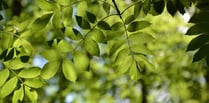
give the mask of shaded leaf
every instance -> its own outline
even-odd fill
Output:
[[[0,13],[0,22],[3,18],[3,17]]]
[[[18,74],[19,77],[26,78],[34,78],[40,75],[41,71],[42,70],[38,67],[34,67],[30,68],[21,70]]]
[[[160,15],[163,11],[165,6],[165,4],[164,0],[159,0],[153,3],[154,5],[154,7],[155,11],[159,13]]]
[[[129,70],[129,74],[131,78],[131,79],[137,81],[140,77],[140,67],[135,63],[137,62],[133,62]]]
[[[99,21],[97,25],[98,27],[104,30],[111,30],[111,28],[107,22],[103,21]]]
[[[195,54],[193,60],[193,62],[199,61],[208,55],[209,51],[209,44],[202,46]]]
[[[189,22],[192,23],[209,23],[208,19],[209,17],[209,11],[202,11],[197,13],[196,13],[190,18]]]
[[[142,5],[143,9],[143,11],[146,15],[150,10],[151,6],[151,1],[149,0],[145,0],[143,6]]]
[[[48,23],[52,15],[52,13],[48,13],[50,14],[45,14],[35,20],[32,25],[32,30],[37,31],[39,31],[45,27]]]
[[[195,26],[190,27],[186,34],[187,35],[195,35],[207,33],[209,34],[209,28],[208,30],[209,24],[205,23],[199,23],[197,24],[193,25]]]
[[[184,1],[182,0],[176,0],[176,6],[178,10],[181,14],[184,14],[185,12],[184,7],[185,7],[182,3],[181,1]]]
[[[197,49],[201,47],[208,42],[209,42],[209,35],[201,35],[197,37],[193,39],[192,39],[187,48],[187,51],[189,51]]]
[[[125,23],[126,24],[128,24],[135,20],[135,15],[131,15],[127,17],[126,16]]]
[[[74,64],[70,61],[70,60],[67,59],[63,60],[62,66],[62,70],[64,75],[66,79],[70,81],[75,82],[77,78],[77,74],[76,73]]]
[[[12,99],[12,103],[18,103],[23,101],[24,95],[24,91],[22,85],[19,89],[14,91]]]
[[[18,81],[16,77],[12,77],[14,78],[9,79],[3,86],[1,89],[0,93],[0,97],[3,98],[7,96],[13,92],[16,86]]]
[[[93,13],[86,11],[87,19],[88,17],[89,22],[94,23],[95,23],[96,19],[96,15],[93,14]]]
[[[127,30],[130,32],[134,32],[145,28],[151,25],[151,23],[147,21],[134,21],[136,22],[131,22],[133,23],[129,24]]]
[[[27,63],[29,60],[30,56],[21,56],[20,59],[23,63]]]
[[[49,63],[45,64],[41,72],[41,77],[44,79],[49,79],[53,77],[57,72],[60,67],[60,62],[58,61],[50,61],[52,62],[47,62]]]
[[[4,69],[0,71],[0,87],[6,82],[10,74],[10,73],[8,69]]]
[[[41,88],[44,84],[41,80],[37,78],[32,78],[34,79],[28,79],[23,83],[26,85],[33,88]]]
[[[83,29],[90,29],[91,28],[89,23],[81,16],[76,16],[76,20],[78,25]]]
[[[166,7],[168,12],[169,12],[169,15],[170,13],[173,17],[176,13],[177,11],[176,4],[175,6],[174,2],[171,1],[173,0],[168,0],[167,3]]]
[[[129,38],[131,45],[137,45],[140,44],[138,45],[150,42],[155,38],[153,36],[147,33],[143,32],[137,32],[135,33],[130,34]]]
[[[110,12],[110,5],[108,3],[104,2],[103,4],[103,8],[108,15]]]
[[[118,22],[114,23],[111,27],[111,29],[115,31],[115,30],[119,30],[123,27],[123,23],[121,22]]]

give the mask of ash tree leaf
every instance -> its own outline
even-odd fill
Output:
[[[9,70],[8,69],[4,69],[0,71],[0,87],[5,83],[8,78],[10,74]]]
[[[151,1],[149,0],[145,0],[143,6],[142,5],[143,11],[146,15],[150,10],[151,6]]]
[[[190,27],[186,34],[187,35],[195,35],[207,33],[209,34],[209,28],[208,30],[209,24],[207,23],[199,23],[197,24],[193,25],[195,26]]]
[[[18,81],[16,77],[14,77],[10,79],[2,86],[0,93],[0,97],[3,98],[4,98],[13,92],[16,87]]]
[[[96,15],[93,14],[93,13],[86,11],[86,15],[89,21],[89,22],[94,23],[96,22]]]
[[[165,4],[164,0],[157,0],[159,1],[154,1],[153,5],[154,3],[154,8],[156,12],[158,12],[160,15],[163,11],[165,6]]]
[[[21,69],[27,65],[27,63],[23,63],[20,59],[21,58],[16,58],[14,59],[13,59],[7,62],[5,62],[5,66],[8,68],[12,69],[13,70],[17,70]]]
[[[129,37],[130,43],[134,45],[134,44],[138,45],[136,44],[142,44],[147,43],[153,40],[154,38],[151,34],[143,32],[134,32],[136,33],[131,33]]]
[[[133,32],[141,30],[151,25],[151,23],[147,21],[134,21],[136,22],[131,22],[133,23],[129,24],[127,29],[129,32]]]
[[[51,18],[52,14],[53,13],[48,13],[50,14],[45,14],[35,20],[32,25],[32,30],[37,31],[39,31],[45,27],[48,23]]]
[[[82,71],[87,70],[90,63],[90,61],[86,53],[81,51],[76,51],[73,55],[73,62],[74,64],[77,69]]]
[[[24,91],[25,89],[25,93],[28,98],[32,103],[36,103],[36,102],[38,98],[38,94],[35,90],[31,90],[31,88],[27,86],[23,87],[25,88]]]
[[[34,78],[32,79],[28,79],[23,83],[26,85],[33,88],[40,88],[44,85],[43,81],[42,81],[38,78]]]
[[[22,102],[24,97],[24,92],[23,87],[22,85],[19,89],[14,91],[12,99],[12,103],[17,103]]]
[[[55,10],[52,18],[52,23],[55,28],[62,28],[63,27],[62,24],[62,13],[61,12],[57,10],[56,12]]]
[[[10,60],[14,57],[15,51],[15,49],[13,48],[10,50],[8,50],[8,54],[6,56],[4,60],[6,61]]]
[[[135,6],[134,4],[134,16],[137,17],[138,17],[139,13],[140,14],[143,4],[142,2],[138,2]]]
[[[177,10],[176,6],[174,2],[171,1],[173,0],[168,0],[167,3],[166,7],[168,12],[170,13],[168,14],[171,14],[173,16],[176,14]]]
[[[202,46],[195,54],[193,58],[193,62],[199,61],[208,55],[209,51],[209,44]]]
[[[61,40],[56,47],[56,48],[58,51],[66,53],[72,51],[73,49],[72,45],[66,41],[65,40]]]
[[[192,23],[209,23],[208,19],[209,17],[209,11],[202,11],[197,13],[196,13],[190,18],[189,22]]]
[[[77,75],[75,70],[75,66],[70,60],[66,59],[64,59],[62,63],[62,71],[66,79],[70,81],[75,82],[77,78]]]
[[[133,81],[134,80],[137,81],[140,77],[140,66],[137,66],[139,65],[135,63],[137,62],[133,62],[129,70],[129,75]]]
[[[88,39],[84,41],[84,47],[87,52],[94,56],[99,56],[100,54],[100,50],[98,45],[96,41],[92,39]]]
[[[181,14],[184,14],[185,12],[184,7],[185,7],[182,3],[181,1],[183,0],[176,0],[176,7]]]
[[[27,63],[29,60],[30,56],[29,56],[23,55],[25,56],[21,56],[20,59],[23,63]]]
[[[8,49],[7,49],[3,51],[0,56],[0,59],[5,59],[5,58],[7,55]]]
[[[110,5],[108,3],[104,2],[103,4],[103,8],[106,13],[109,14],[110,12]]]
[[[58,61],[50,61],[52,62],[47,62],[49,63],[45,64],[41,72],[41,77],[44,79],[49,79],[53,77],[57,72],[60,67],[60,62]]]
[[[187,48],[187,51],[189,51],[197,49],[201,47],[208,42],[209,42],[209,35],[201,35],[191,40]]]
[[[107,30],[111,30],[111,28],[109,24],[105,21],[99,21],[97,25],[100,29]]]
[[[78,25],[83,29],[90,29],[91,27],[88,21],[86,21],[83,17],[79,16],[76,16],[76,20]]]
[[[31,68],[26,68],[21,70],[18,74],[19,77],[24,78],[34,78],[40,75],[41,71],[42,70],[38,67],[33,67]]]
[[[92,30],[89,34],[88,33],[87,39],[91,39],[97,41],[95,42],[104,43],[106,40],[105,35],[104,34],[101,30],[97,29]]]
[[[53,11],[55,6],[55,5],[46,0],[36,0],[36,4],[42,9],[48,11]]]
[[[115,30],[119,30],[123,27],[123,23],[121,22],[118,22],[114,23],[111,27],[111,29],[115,31]]]
[[[131,16],[126,17],[125,22],[125,24],[128,24],[135,20],[135,16],[133,15],[129,15]]]

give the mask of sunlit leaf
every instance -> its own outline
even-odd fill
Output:
[[[151,23],[147,21],[134,21],[136,22],[131,22],[133,23],[129,24],[127,30],[130,32],[134,32],[145,28],[151,25]]]
[[[208,42],[209,42],[209,35],[201,35],[197,37],[193,39],[192,39],[187,48],[187,51],[189,51],[197,49],[201,47]]]
[[[61,40],[56,47],[57,50],[61,52],[65,52],[63,53],[69,52],[73,50],[73,48],[70,43],[66,42],[68,41]]]
[[[13,92],[17,84],[18,79],[15,77],[14,77],[10,79],[2,86],[0,93],[0,97],[3,98],[7,96]]]
[[[70,0],[56,0],[56,2],[60,4],[61,5],[62,5],[66,6],[70,4]]]
[[[12,99],[12,103],[19,103],[19,101],[22,102],[24,97],[24,92],[23,87],[22,85],[19,89],[14,91]]]
[[[81,40],[82,39],[82,35],[81,35],[80,31],[76,30],[78,29],[72,28],[66,28],[65,35],[71,39],[74,40]]]
[[[47,62],[49,63],[45,64],[41,72],[41,77],[44,79],[49,79],[53,77],[57,72],[60,67],[60,62],[58,61],[50,61],[52,62]]]
[[[28,79],[23,83],[26,85],[33,88],[41,88],[44,84],[42,80],[41,82],[41,80],[37,78],[32,78],[34,79]]]
[[[70,60],[66,59],[64,60],[63,61],[62,66],[62,70],[64,75],[66,79],[70,81],[75,82],[77,78],[77,75],[75,70],[75,66]]]
[[[147,33],[141,32],[138,32],[130,34],[129,39],[131,44],[136,45],[134,44],[138,45],[136,44],[142,44],[150,42],[154,39],[153,36]]]
[[[130,55],[128,56],[123,55],[125,58],[123,59],[120,57],[119,56],[123,56],[120,54],[121,53],[121,52],[117,55],[119,55],[118,57],[118,59],[116,59],[121,61],[117,63],[117,71],[116,71],[118,75],[121,75],[127,72],[129,69],[132,63],[133,63],[133,59]]]
[[[78,25],[83,29],[90,29],[91,27],[88,21],[87,21],[81,16],[76,16],[76,20]]]
[[[87,39],[86,41],[85,39],[84,46],[85,50],[92,55],[97,56],[101,55],[100,54],[100,49],[96,41],[92,39]]]
[[[94,23],[95,23],[96,19],[96,15],[93,14],[93,13],[86,11],[87,19],[88,17],[89,22]]]
[[[50,2],[46,0],[36,0],[36,3],[41,9],[49,11],[53,11],[54,10],[54,6],[56,6]]]
[[[14,59],[13,59],[9,61],[5,62],[5,66],[8,68],[15,70],[21,69],[27,65],[27,63],[24,63],[18,58]]]
[[[86,10],[88,10],[89,6],[88,8],[87,2],[79,2],[77,5],[76,15],[80,16],[84,16],[86,14]]]
[[[88,57],[86,53],[84,52],[77,51],[77,53],[76,51],[73,55],[73,62],[76,68],[80,70],[87,70],[88,66],[89,66],[89,62],[90,62]]]
[[[103,21],[99,21],[97,25],[99,28],[106,30],[111,30],[111,28],[107,22]]]
[[[44,51],[41,53],[42,56],[49,61],[55,61],[60,59],[61,57],[58,51],[57,51],[53,49],[49,49]]]
[[[0,71],[0,87],[5,83],[8,78],[10,74],[9,70],[8,69],[4,69]]]
[[[149,62],[147,58],[143,55],[134,55],[134,57],[138,64],[143,63],[145,64],[146,69],[151,70],[149,71],[154,71],[155,67],[153,64],[154,63]]]
[[[96,41],[97,42],[104,43],[106,38],[105,37],[104,33],[100,30],[99,29],[95,29],[93,30],[89,33],[87,37],[88,39],[92,39]]]
[[[205,45],[198,50],[195,54],[193,60],[193,62],[199,61],[208,55],[209,51],[209,44]]]
[[[34,78],[40,75],[41,71],[42,70],[38,67],[33,67],[31,68],[26,68],[22,70],[18,73],[18,76],[24,78]]]
[[[137,44],[139,45],[131,45],[131,48],[134,53],[138,54],[142,54],[147,55],[152,54],[152,51],[148,49],[145,45],[141,44],[142,45]]]
[[[32,27],[32,30],[37,31],[39,31],[45,27],[48,23],[51,18],[52,14],[53,13],[48,13],[50,14],[45,14],[38,18],[34,21],[31,27]]]
[[[114,53],[118,53],[116,52],[120,49],[119,48],[123,47],[121,46],[127,42],[124,40],[117,40],[119,41],[115,42],[114,43],[110,49],[109,54],[111,57]]]
[[[52,22],[52,23],[55,28],[62,28],[62,22],[63,24],[62,17],[62,13],[59,11],[55,11],[53,15]]]
[[[129,74],[131,78],[131,79],[137,81],[140,77],[140,72],[139,68],[140,70],[139,66],[137,66],[136,62],[133,62],[129,70]]]
[[[24,87],[25,93],[28,98],[32,103],[36,103],[36,102],[38,98],[38,94],[35,90],[31,90],[31,88],[26,86]]]

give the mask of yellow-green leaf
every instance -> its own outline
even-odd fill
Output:
[[[91,55],[98,56],[100,55],[100,49],[96,41],[92,39],[87,39],[86,41],[85,39],[84,46],[85,50],[91,54]]]
[[[62,70],[64,75],[67,80],[74,82],[76,81],[77,77],[74,64],[70,61],[70,60],[67,59],[63,60],[62,66]]]
[[[32,25],[32,30],[36,32],[39,31],[45,27],[48,23],[52,15],[52,13],[48,13],[50,14],[45,14],[35,20]]]
[[[32,103],[36,103],[36,102],[38,98],[38,94],[35,90],[31,90],[31,88],[26,86],[24,87],[25,89],[25,93],[28,98]]]
[[[33,88],[40,88],[44,85],[43,80],[42,82],[39,78],[36,78],[32,79],[27,79],[24,83],[24,84]]]
[[[7,69],[2,69],[4,70],[0,71],[0,87],[5,83],[8,78],[10,74],[9,70]]]
[[[31,68],[26,68],[20,71],[18,75],[19,76],[23,78],[34,78],[40,75],[41,71],[42,70],[38,67],[33,67]]]
[[[21,103],[24,97],[24,93],[23,86],[22,86],[17,90],[15,90],[12,98],[12,103],[19,103],[19,100]]]
[[[82,52],[78,51],[74,53],[73,57],[73,61],[76,68],[80,70],[86,70],[88,68],[89,64],[89,59],[86,53],[84,52]]]
[[[45,65],[42,70],[41,73],[41,77],[44,79],[49,79],[53,77],[57,72],[60,67],[60,62],[58,61],[51,61],[53,62],[49,62],[46,64]]]
[[[36,4],[42,9],[48,11],[53,11],[54,9],[54,7],[55,5],[51,3],[46,0],[36,0]]]
[[[12,78],[5,83],[1,89],[0,93],[0,97],[3,98],[7,96],[13,92],[17,84],[18,79],[15,77]]]

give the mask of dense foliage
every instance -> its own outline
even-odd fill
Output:
[[[209,100],[207,92],[209,89],[209,70],[207,66],[209,63],[209,32],[208,28],[209,9],[208,7],[209,1],[205,0],[125,0],[38,0],[1,0],[0,5],[0,65],[0,103],[6,103],[10,102],[15,103],[22,102],[43,103],[60,102],[60,103],[72,101],[76,103],[110,103],[127,101],[133,103],[160,103],[164,102],[181,103],[207,103]],[[176,26],[188,27],[181,17],[181,16],[192,9],[195,11],[189,22],[191,26],[185,34],[188,35],[196,35],[189,43],[190,37],[182,35],[181,28]],[[194,62],[201,61],[198,63],[192,63],[192,58]],[[195,50],[197,52],[185,52]],[[203,57],[206,60],[202,61]]]

